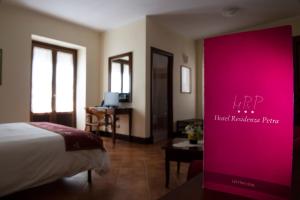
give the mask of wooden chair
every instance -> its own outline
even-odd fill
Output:
[[[110,115],[108,115],[105,109],[103,110],[99,110],[95,108],[86,107],[86,116],[85,131],[93,132],[93,127],[97,128],[96,129],[96,132],[99,136],[100,132],[100,127],[103,126],[105,127],[105,131],[107,131],[107,127],[110,126],[113,128],[113,125],[112,120]],[[96,121],[93,121],[93,116],[97,117],[96,118]]]
[[[99,110],[95,108],[87,107],[85,108],[86,112],[86,118],[85,127],[85,131],[92,132],[94,126],[96,129],[96,133],[99,137],[100,133],[100,128],[101,126],[105,126],[105,131],[107,131],[107,126],[110,125],[112,126],[113,123],[112,122],[109,115],[107,115],[106,110]],[[88,183],[91,184],[92,180],[92,170],[88,170]],[[93,119],[93,116],[95,116],[97,120],[94,123]]]

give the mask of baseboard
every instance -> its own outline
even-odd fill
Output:
[[[140,144],[153,144],[153,140],[149,137],[150,138],[144,138],[133,136],[129,137],[129,135],[125,135],[118,133],[116,133],[116,139],[119,139],[120,140],[132,142]],[[100,131],[100,135],[104,137],[110,137],[113,135],[110,132]],[[94,132],[95,134],[95,131]]]

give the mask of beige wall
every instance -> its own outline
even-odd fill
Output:
[[[150,137],[150,47],[156,47],[174,54],[173,83],[173,101],[174,121],[181,119],[195,118],[196,97],[195,94],[196,90],[195,83],[195,75],[196,71],[195,64],[195,51],[196,49],[194,41],[183,37],[167,30],[151,20],[149,17],[148,17],[131,24],[103,33],[101,43],[103,51],[103,60],[100,74],[103,75],[100,77],[101,93],[100,95],[103,99],[103,93],[108,90],[108,57],[132,51],[133,53],[133,94],[132,103],[124,105],[134,108],[133,121],[133,135],[136,136],[146,138]],[[188,55],[189,59],[186,65],[192,68],[192,94],[180,94],[180,66],[184,64],[182,60],[182,55],[184,54]],[[127,119],[122,116],[120,123],[120,128],[116,129],[118,133],[125,134],[128,132],[127,125]]]
[[[0,87],[0,122],[29,121],[30,105],[30,82],[31,60],[31,35],[34,34],[79,45],[85,47],[87,52],[86,59],[87,72],[86,101],[86,105],[94,105],[100,101],[99,94],[100,96],[99,75],[100,72],[99,67],[101,58],[100,39],[99,33],[95,31],[69,23],[16,7],[0,4],[0,46],[3,50],[3,59],[2,84]]]
[[[203,109],[204,107],[203,93],[204,91],[202,85],[203,87],[203,75],[204,77],[203,70],[204,55],[203,48],[203,40],[197,40],[196,43],[196,84],[196,118],[198,118],[203,119],[204,115]]]
[[[145,106],[146,98],[145,93],[146,83],[145,79],[146,73],[146,56],[145,52],[146,48],[146,20],[145,18],[138,21],[122,27],[112,30],[103,33],[101,43],[103,51],[103,57],[101,69],[100,86],[101,84],[101,93],[100,95],[103,99],[103,93],[108,90],[108,58],[113,56],[128,52],[133,52],[133,60],[132,81],[133,85],[132,90],[132,102],[123,106],[129,106],[133,108],[133,120],[132,135],[145,138],[147,136],[145,128],[145,119],[146,113]],[[126,134],[128,133],[127,123],[127,119],[123,116],[120,121],[120,128],[117,128],[117,133]]]
[[[195,86],[195,72],[196,74],[195,52],[196,48],[194,40],[185,38],[182,36],[170,31],[165,28],[161,26],[150,17],[147,17],[147,70],[147,103],[146,101],[147,109],[147,129],[149,134],[150,126],[150,60],[151,62],[150,48],[153,47],[158,48],[171,53],[174,54],[173,77],[173,118],[174,124],[177,120],[195,118],[195,105],[196,103],[195,96],[196,91]],[[192,68],[192,94],[184,94],[180,93],[180,65],[185,65]],[[188,55],[188,63],[183,63],[183,54]]]
[[[245,30],[253,30],[267,28],[286,25],[291,25],[292,27],[292,32],[293,36],[297,36],[300,35],[300,16],[296,17],[281,20],[273,22],[267,23],[268,24],[263,24],[248,28]],[[244,29],[243,31],[245,31]]]
[[[31,40],[32,35],[36,35],[81,46],[86,48],[86,106],[99,104],[103,96],[104,92],[108,90],[108,57],[132,51],[133,53],[133,94],[132,103],[125,105],[134,108],[133,119],[133,136],[144,137],[150,137],[149,126],[149,119],[150,114],[148,104],[149,106],[149,90],[150,86],[146,79],[149,81],[150,75],[148,70],[150,66],[146,64],[148,63],[150,54],[146,54],[146,47],[149,51],[150,45],[174,53],[174,121],[180,119],[193,118],[195,114],[195,78],[193,77],[193,81],[192,94],[180,94],[179,72],[182,61],[182,54],[184,53],[189,56],[189,61],[186,65],[192,67],[193,76],[195,75],[195,44],[193,40],[189,40],[170,32],[159,26],[153,23],[147,23],[146,18],[120,28],[101,33],[41,14],[17,7],[0,4],[0,23],[1,29],[0,36],[0,46],[3,50],[3,83],[0,87],[0,122],[29,121],[30,105],[30,82],[31,60]],[[126,117],[121,117],[120,126],[117,130],[118,133],[124,134],[128,134],[127,121]],[[149,25],[147,36],[146,39],[146,26]],[[84,119],[84,115],[78,118]]]
[[[183,37],[168,30],[157,23],[150,17],[145,18],[129,25],[102,33],[37,13],[20,8],[2,4],[0,4],[0,46],[3,50],[2,84],[0,87],[0,122],[29,121],[30,103],[30,80],[31,58],[31,35],[34,34],[78,45],[86,48],[86,106],[99,104],[108,85],[108,57],[119,54],[131,51],[133,52],[133,102],[127,106],[132,106],[134,110],[133,119],[133,135],[140,137],[150,137],[150,47],[155,47],[170,52],[174,54],[173,84],[173,96],[174,122],[177,120],[198,117],[202,118],[203,112],[202,106],[203,104],[203,69],[202,65],[203,61],[203,40],[194,41]],[[184,64],[192,68],[192,94],[180,94],[180,66]],[[300,17],[296,17],[249,28],[248,30],[258,29],[289,24],[293,26],[293,35],[300,35]],[[127,124],[127,120],[123,116],[117,131],[124,134],[128,133]],[[188,63],[183,63],[182,54],[189,55]]]

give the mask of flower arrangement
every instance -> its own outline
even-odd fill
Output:
[[[186,133],[191,144],[197,144],[199,139],[200,141],[203,137],[203,133],[201,127],[196,125],[190,125],[192,124],[185,126],[185,133]]]

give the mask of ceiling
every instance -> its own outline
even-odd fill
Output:
[[[142,18],[145,16],[150,16],[159,23],[176,32],[190,38],[200,38],[240,29],[267,22],[300,15],[300,0],[41,0],[2,0],[3,3],[12,4],[24,7],[52,16],[101,31],[112,29],[125,25]],[[222,16],[222,10],[236,6],[239,10],[235,16],[228,17]]]

